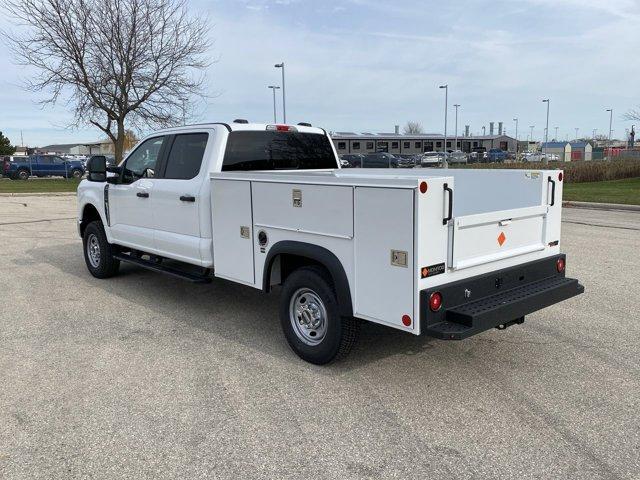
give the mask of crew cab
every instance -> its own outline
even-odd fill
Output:
[[[460,340],[487,330],[522,323],[527,314],[584,292],[578,281],[565,276],[566,256],[559,251],[563,174],[560,170],[370,169],[341,169],[332,141],[324,130],[307,125],[252,125],[243,121],[180,127],[156,132],[143,139],[117,167],[107,167],[101,158],[88,162],[89,175],[78,186],[78,228],[89,273],[98,278],[113,277],[123,261],[193,282],[223,279],[268,292],[280,285],[280,322],[288,343],[302,359],[322,365],[346,354],[355,342],[362,319],[416,335],[426,335],[445,340]]]
[[[81,178],[85,172],[85,168],[81,160],[68,160],[56,155],[34,155],[23,159],[4,163],[4,175],[15,180],[28,180],[30,176],[36,176],[40,177],[49,176],[59,176],[67,178]]]

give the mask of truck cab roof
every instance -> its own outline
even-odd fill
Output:
[[[182,133],[204,128],[217,128],[224,127],[228,132],[241,131],[291,131],[296,132],[326,135],[326,131],[322,128],[303,125],[284,124],[246,123],[240,123],[208,122],[206,123],[196,124],[174,127],[154,132],[154,135],[159,134]]]

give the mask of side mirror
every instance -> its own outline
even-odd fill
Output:
[[[87,179],[93,182],[105,182],[107,178],[106,171],[106,161],[105,157],[92,157],[87,163],[88,176]]]

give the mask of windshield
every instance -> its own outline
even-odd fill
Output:
[[[269,131],[236,131],[229,134],[223,163],[222,171],[246,170],[282,170],[305,169],[333,169],[338,167],[330,142],[326,135],[309,133]]]

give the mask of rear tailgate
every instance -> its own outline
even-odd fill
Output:
[[[454,218],[451,227],[451,236],[449,257],[449,266],[455,270],[460,270],[538,251],[545,250],[545,233],[549,207],[544,205],[470,215]]]

